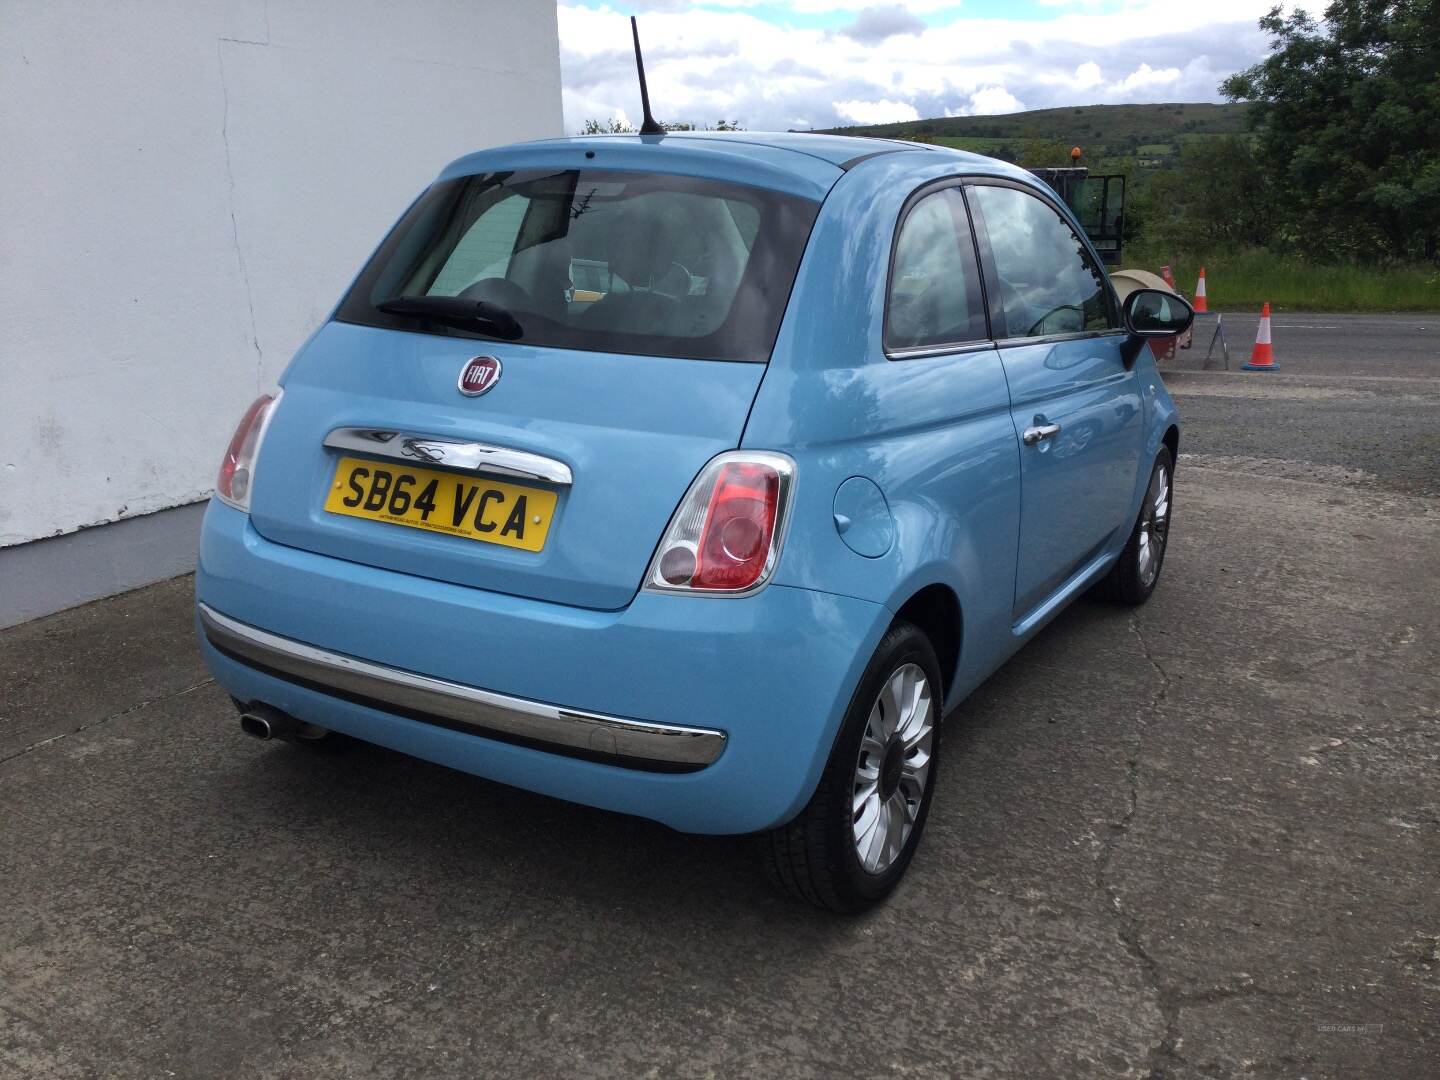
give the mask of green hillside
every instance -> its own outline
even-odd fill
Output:
[[[907,139],[917,134],[948,137],[998,139],[1039,138],[1078,142],[1087,137],[1108,142],[1133,142],[1136,146],[1171,142],[1181,134],[1232,134],[1244,131],[1245,104],[1167,103],[1160,104],[1094,105],[1030,111],[1003,115],[945,117],[879,125],[854,126],[832,129],[833,133]]]
[[[1140,167],[1160,167],[1171,162],[1185,143],[1218,135],[1242,133],[1245,129],[1245,104],[1167,103],[1124,105],[1093,105],[1031,111],[1004,115],[944,117],[907,122],[830,129],[832,133],[927,141],[1034,165],[1064,163],[1053,158],[1073,144],[1083,147],[1087,164],[1094,166],[1121,158],[1134,158]]]

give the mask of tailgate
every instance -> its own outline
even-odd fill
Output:
[[[611,354],[475,340],[331,322],[313,338],[285,381],[283,401],[271,420],[257,467],[251,514],[254,527],[269,540],[343,559],[461,585],[595,609],[620,609],[631,600],[670,516],[698,471],[713,455],[736,446],[765,368],[764,364]],[[474,472],[475,454],[446,455],[456,442],[517,451],[534,459],[501,456],[501,461],[539,461],[561,467]],[[502,363],[501,376],[483,396],[465,396],[457,386],[462,369],[477,355],[495,356]],[[370,450],[347,429],[393,435]],[[413,501],[428,488],[435,512],[422,522]],[[387,501],[382,489],[398,486],[408,493],[404,502]],[[446,456],[463,458],[461,468],[450,467]]]

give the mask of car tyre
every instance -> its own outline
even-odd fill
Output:
[[[859,681],[814,795],[799,816],[759,837],[762,859],[774,883],[801,900],[837,912],[858,913],[882,901],[902,879],[923,833],[935,785],[938,762],[942,684],[935,651],[925,634],[908,622],[897,622],[886,632]]]
[[[1108,599],[1126,606],[1139,606],[1147,601],[1157,585],[1168,545],[1169,528],[1173,514],[1173,460],[1169,448],[1162,446],[1155,460],[1140,511],[1127,544],[1102,584],[1102,592]]]

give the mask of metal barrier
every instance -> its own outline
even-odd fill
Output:
[[[1207,352],[1203,360],[1203,367],[1206,371],[1212,368],[1211,362],[1217,339],[1221,346],[1223,361],[1223,369],[1230,370],[1230,356],[1223,326],[1223,314],[1214,313],[1215,328],[1212,334]],[[1209,318],[1208,313],[1196,313],[1196,322],[1203,318]]]

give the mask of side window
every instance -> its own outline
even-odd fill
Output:
[[[1041,199],[1013,188],[977,184],[969,190],[983,218],[997,272],[1006,325],[997,337],[1020,338],[1108,329],[1117,326],[1103,272],[1090,256],[1083,243],[1061,216]]]
[[[926,196],[913,205],[900,226],[890,278],[884,344],[888,350],[979,341],[988,338],[973,246],[962,197],[958,188],[945,188]]]

